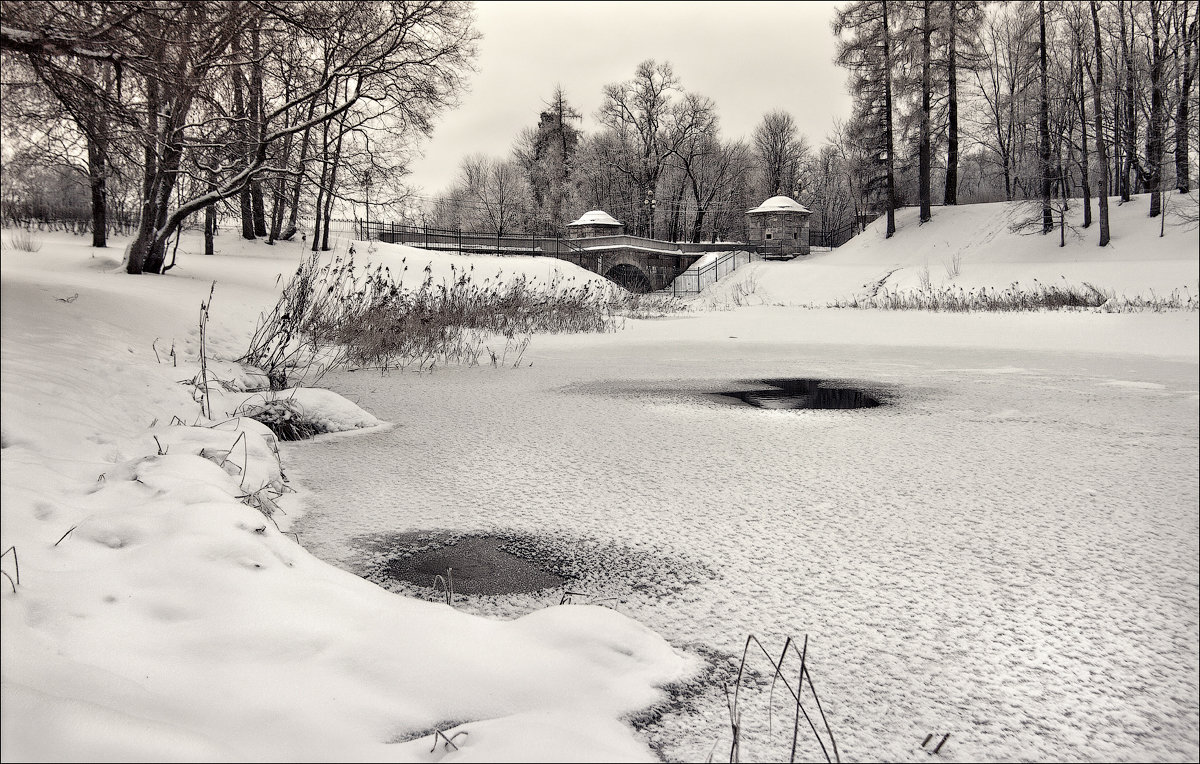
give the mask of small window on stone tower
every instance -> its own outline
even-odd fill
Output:
[[[793,233],[793,238],[796,239],[798,239],[798,233],[796,232]]]
[[[765,239],[769,240],[772,239],[772,234],[771,232],[767,232],[765,236]]]

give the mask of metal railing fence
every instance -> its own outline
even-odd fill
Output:
[[[751,262],[762,260],[762,254],[747,250],[740,250],[725,253],[711,262],[699,268],[690,268],[682,273],[673,281],[669,291],[675,296],[684,296],[698,294],[705,288]]]

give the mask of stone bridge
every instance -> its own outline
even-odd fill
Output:
[[[634,292],[645,293],[668,288],[676,278],[707,252],[724,252],[748,248],[743,244],[717,243],[676,243],[629,235],[614,235],[579,238],[539,237],[526,234],[510,235],[477,234],[453,230],[374,223],[361,227],[362,237],[390,243],[401,243],[428,249],[483,254],[548,256],[568,261],[604,277]]]
[[[626,235],[568,239],[572,251],[560,253],[556,256],[607,278],[632,292],[644,293],[668,289],[674,280],[707,252],[726,252],[738,249],[745,249],[745,245],[725,243],[710,244],[676,243]]]

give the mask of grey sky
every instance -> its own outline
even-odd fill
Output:
[[[604,84],[630,79],[641,60],[670,61],[684,89],[711,97],[717,103],[725,137],[748,137],[764,113],[777,108],[790,112],[814,146],[823,142],[836,118],[847,118],[851,104],[844,87],[847,72],[833,64],[834,40],[830,26],[836,2],[505,2],[487,0],[476,4],[477,28],[483,35],[469,89],[458,108],[439,118],[433,138],[423,145],[425,157],[415,163],[410,181],[430,194],[442,191],[451,183],[462,156],[477,152],[498,156],[507,155],[520,129],[535,124],[555,85],[561,83],[570,102],[584,114],[583,128],[592,131]]]

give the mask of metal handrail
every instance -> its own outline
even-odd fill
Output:
[[[688,254],[728,251],[734,248],[741,250],[753,250],[761,254],[782,253],[782,243],[776,244],[757,243],[753,245],[742,242],[670,242],[627,234],[570,239],[559,236],[543,236],[527,233],[490,233],[372,221],[368,223],[359,220],[360,238],[388,240],[431,248],[484,251],[493,251],[499,254],[548,254],[548,243],[554,241],[554,253],[567,252],[578,255],[592,249],[604,247],[630,247],[655,251]],[[857,234],[857,226],[850,224],[831,230],[815,230],[809,232],[809,246],[836,248]]]
[[[672,293],[677,296],[681,294],[698,294],[704,287],[705,277],[711,274],[713,283],[734,272],[742,265],[746,265],[757,260],[761,260],[761,255],[757,252],[747,249],[729,252],[717,258],[712,262],[694,271],[695,289],[689,289],[686,285],[681,288],[679,284],[680,278],[688,274],[686,270],[672,282]],[[722,274],[722,268],[728,266],[727,270]],[[740,262],[744,256],[745,262]]]

